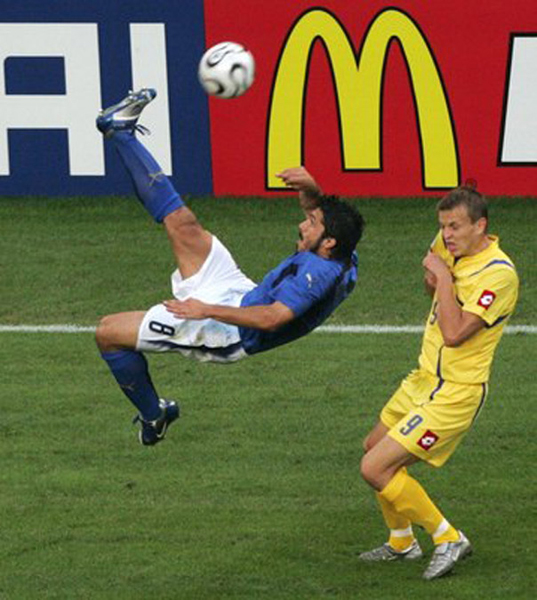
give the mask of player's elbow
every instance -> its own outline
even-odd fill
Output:
[[[264,318],[260,328],[266,331],[271,332],[278,330],[284,323],[282,319],[276,315],[267,314]]]
[[[461,321],[458,325],[455,323],[445,323],[440,326],[445,347],[454,348],[462,345],[480,331],[486,324],[484,320],[477,316],[465,312]]]
[[[440,329],[442,336],[443,343],[445,347],[452,348],[459,346],[464,340],[461,331],[456,327],[454,323],[447,322],[440,322]]]
[[[271,306],[264,312],[260,328],[266,331],[272,332],[279,329],[293,318],[293,313],[287,307]]]
[[[443,337],[444,345],[449,348],[455,348],[459,346],[463,343],[464,339],[463,337],[459,335],[449,334],[443,334]]]

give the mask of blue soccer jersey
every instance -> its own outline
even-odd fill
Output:
[[[323,258],[316,254],[308,251],[301,251],[289,257],[267,275],[259,285],[244,296],[241,303],[241,307],[264,305],[270,305],[278,300],[294,312],[294,319],[282,327],[274,331],[266,331],[240,326],[240,334],[243,347],[248,354],[254,354],[285,344],[305,335],[322,323],[349,294],[354,289],[357,278],[357,253],[353,254],[350,268],[340,262]]]

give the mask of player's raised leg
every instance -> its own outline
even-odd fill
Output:
[[[180,196],[153,156],[136,137],[136,131],[144,131],[143,127],[137,124],[143,110],[156,96],[156,90],[146,88],[131,93],[119,103],[104,110],[97,118],[97,127],[115,147],[131,178],[137,196],[143,205],[156,222],[164,224],[170,240],[177,264],[183,278],[187,278],[196,273],[205,261],[211,249],[212,237],[198,222],[193,212],[185,206]]]
[[[180,209],[174,211],[167,215],[164,220],[164,224],[176,261],[179,270],[183,279],[190,277],[199,271],[209,254],[212,246],[212,235],[200,225],[195,215],[188,207],[185,206]]]

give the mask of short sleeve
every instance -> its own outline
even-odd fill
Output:
[[[515,270],[507,265],[501,268],[488,269],[477,276],[476,284],[471,294],[462,307],[464,311],[472,313],[483,319],[487,325],[491,326],[509,316],[514,310],[518,294],[518,278]]]
[[[337,273],[331,269],[322,270],[309,268],[307,265],[303,265],[294,276],[285,278],[277,287],[273,292],[273,299],[282,303],[292,310],[295,316],[299,316],[303,314],[323,298],[334,283],[337,277]]]

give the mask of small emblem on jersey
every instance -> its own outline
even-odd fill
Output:
[[[496,297],[495,293],[491,291],[485,290],[481,295],[478,301],[478,305],[482,307],[486,310],[492,305]]]
[[[433,432],[428,429],[417,442],[419,446],[428,451],[438,440],[439,436]]]
[[[311,288],[313,283],[313,278],[311,274],[310,273],[306,273],[306,276],[305,276],[308,282],[308,288]]]

